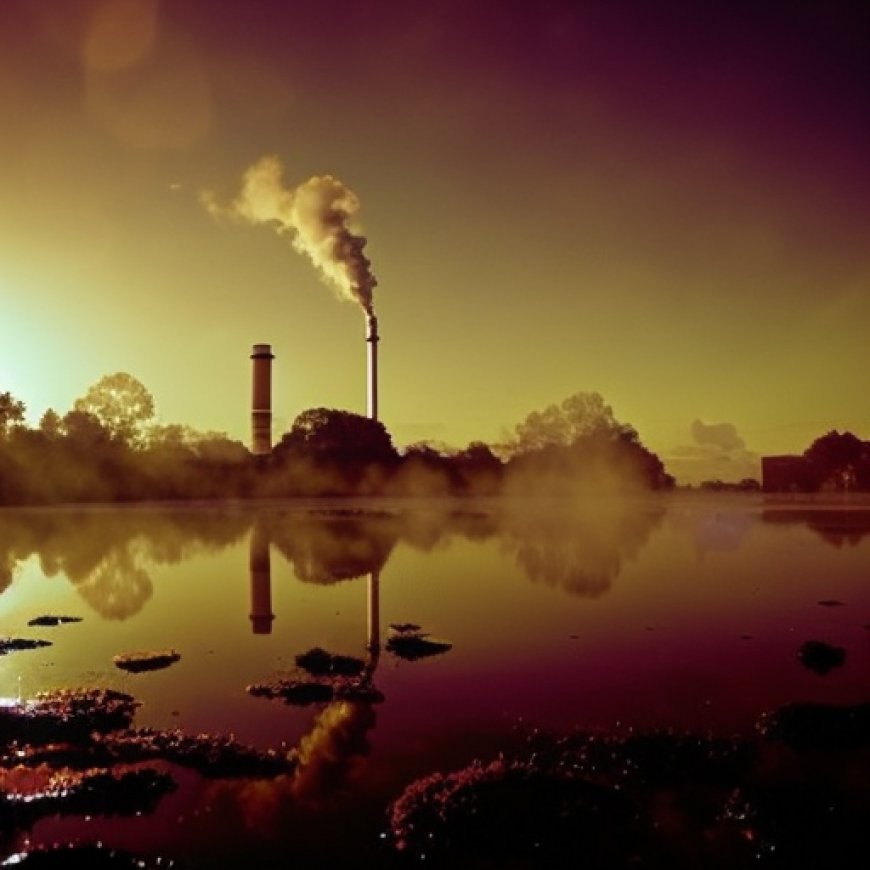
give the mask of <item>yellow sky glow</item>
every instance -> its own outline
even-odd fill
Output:
[[[365,409],[364,319],[358,306],[338,300],[306,259],[268,228],[214,221],[199,200],[204,188],[227,201],[237,193],[243,170],[265,154],[278,154],[291,187],[322,173],[337,176],[360,197],[358,218],[378,282],[374,297],[381,325],[381,417],[399,444],[431,438],[461,447],[470,440],[497,441],[530,411],[582,390],[597,390],[682,480],[758,472],[757,454],[801,451],[819,434],[836,427],[870,438],[870,412],[856,388],[858,374],[870,369],[870,258],[865,168],[858,168],[870,131],[809,94],[802,110],[827,125],[828,140],[798,132],[796,94],[750,53],[683,80],[655,37],[574,4],[553,3],[527,21],[509,10],[481,44],[473,14],[449,27],[445,3],[424,12],[355,13],[331,31],[319,19],[215,10],[213,5],[71,0],[68,4],[13,0],[0,10],[0,110],[7,123],[0,147],[4,207],[0,212],[0,387],[24,400],[34,423],[48,406],[63,413],[99,376],[122,369],[139,378],[153,393],[162,419],[249,440],[250,346],[259,341],[273,344],[276,436],[307,406]],[[746,446],[738,454],[693,442],[692,421],[733,424]],[[702,50],[711,34],[692,34]]]

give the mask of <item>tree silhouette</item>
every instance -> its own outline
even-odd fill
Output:
[[[488,445],[479,441],[474,441],[469,443],[465,449],[458,452],[451,457],[454,470],[460,482],[460,490],[465,493],[480,495],[496,495],[502,482],[503,464]]]
[[[865,489],[870,481],[870,447],[850,432],[841,433],[834,430],[816,439],[803,454],[810,464],[812,477],[816,488],[845,490],[858,488]]]
[[[0,438],[4,438],[7,434],[10,428],[19,425],[23,423],[26,407],[23,402],[14,398],[9,391],[0,393]]]
[[[62,417],[62,428],[68,442],[71,446],[85,450],[95,450],[105,445],[110,441],[111,435],[109,431],[94,414],[83,410],[72,410]]]
[[[275,449],[277,457],[291,452],[301,453],[321,462],[333,462],[352,465],[362,463],[392,463],[396,461],[397,454],[389,434],[381,422],[350,412],[319,407],[303,411],[295,420],[290,430]]]
[[[63,426],[61,418],[53,409],[49,408],[45,412],[41,418],[39,424],[39,430],[47,439],[54,440],[61,436]]]
[[[637,434],[633,428],[620,423],[615,419],[612,409],[597,392],[579,392],[567,398],[558,405],[551,405],[541,411],[534,411],[515,427],[516,437],[514,452],[525,452],[555,446],[568,447],[583,439],[593,437],[619,438],[629,441],[637,441]]]
[[[616,420],[612,410],[598,393],[580,393],[570,396],[561,403],[530,414],[516,428],[516,440],[510,445],[513,455],[506,470],[506,492],[516,495],[570,495],[593,491],[620,491],[650,488],[670,488],[674,482],[657,456],[642,445],[635,429]]]
[[[92,414],[109,433],[113,439],[133,447],[138,447],[144,444],[146,428],[154,416],[154,402],[152,396],[142,383],[132,376],[122,371],[104,377],[90,387],[85,395],[74,402],[74,410]]]

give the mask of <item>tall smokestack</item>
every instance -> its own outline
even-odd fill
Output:
[[[367,331],[366,340],[368,344],[367,364],[367,416],[374,420],[378,420],[378,385],[377,362],[377,346],[379,341],[377,316],[370,313],[367,317]]]
[[[272,448],[271,435],[272,415],[271,408],[271,363],[274,358],[269,344],[254,344],[251,356],[253,363],[252,398],[252,451],[254,455],[266,455],[270,453]]]

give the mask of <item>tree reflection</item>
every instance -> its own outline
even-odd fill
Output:
[[[505,548],[514,555],[516,561],[531,581],[563,589],[572,594],[585,597],[598,597],[607,592],[627,560],[633,559],[644,545],[664,514],[664,508],[659,504],[639,504],[624,500],[614,500],[591,507],[566,504],[543,503],[509,511],[503,516],[501,531]]]
[[[34,556],[38,558],[42,572],[47,578],[61,574],[67,577],[90,606],[105,619],[122,620],[138,613],[153,593],[147,566],[177,563],[198,553],[219,550],[237,541],[251,524],[251,518],[245,514],[206,509],[93,508],[4,511],[0,517],[0,592],[10,583],[18,564]]]
[[[271,542],[291,564],[298,579],[307,582],[326,584],[360,577],[381,570],[386,563],[400,534],[400,528],[397,517],[389,514],[360,515],[354,512],[332,512],[323,514],[313,513],[279,515],[268,519]]]
[[[153,588],[150,576],[141,565],[134,545],[128,544],[115,548],[104,557],[101,562],[81,579],[74,579],[74,585],[81,596],[103,619],[124,620],[138,613],[151,596]]]
[[[251,596],[255,630],[266,631],[266,620],[270,618],[268,555],[272,546],[290,563],[296,577],[304,582],[327,584],[363,577],[378,577],[399,541],[425,554],[458,538],[477,543],[499,538],[530,580],[565,589],[574,594],[592,596],[603,594],[620,571],[623,563],[641,549],[664,509],[616,499],[597,502],[593,511],[563,501],[500,503],[414,505],[408,510],[339,509],[313,511],[274,506],[227,509],[201,506],[164,508],[153,507],[52,509],[4,512],[0,517],[0,592],[11,583],[18,563],[36,555],[46,576],[65,575],[94,610],[106,619],[125,620],[139,611],[151,596],[150,566],[177,564],[202,552],[214,552],[237,543],[250,534]]]
[[[764,522],[775,524],[803,524],[815,533],[824,542],[839,549],[844,546],[857,546],[870,532],[870,510],[857,508],[851,509],[821,508],[771,508],[763,510],[762,517]]]

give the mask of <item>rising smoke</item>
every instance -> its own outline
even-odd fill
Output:
[[[227,206],[222,206],[211,191],[204,191],[201,197],[203,203],[212,216],[238,218],[254,224],[265,223],[272,224],[279,234],[290,236],[294,248],[308,257],[316,267],[324,281],[336,288],[340,297],[358,303],[369,317],[374,314],[373,291],[377,283],[364,252],[366,239],[352,231],[349,225],[360,208],[358,196],[332,175],[314,176],[293,189],[285,187],[283,177],[284,170],[280,159],[275,155],[263,157],[244,172],[240,194]]]

